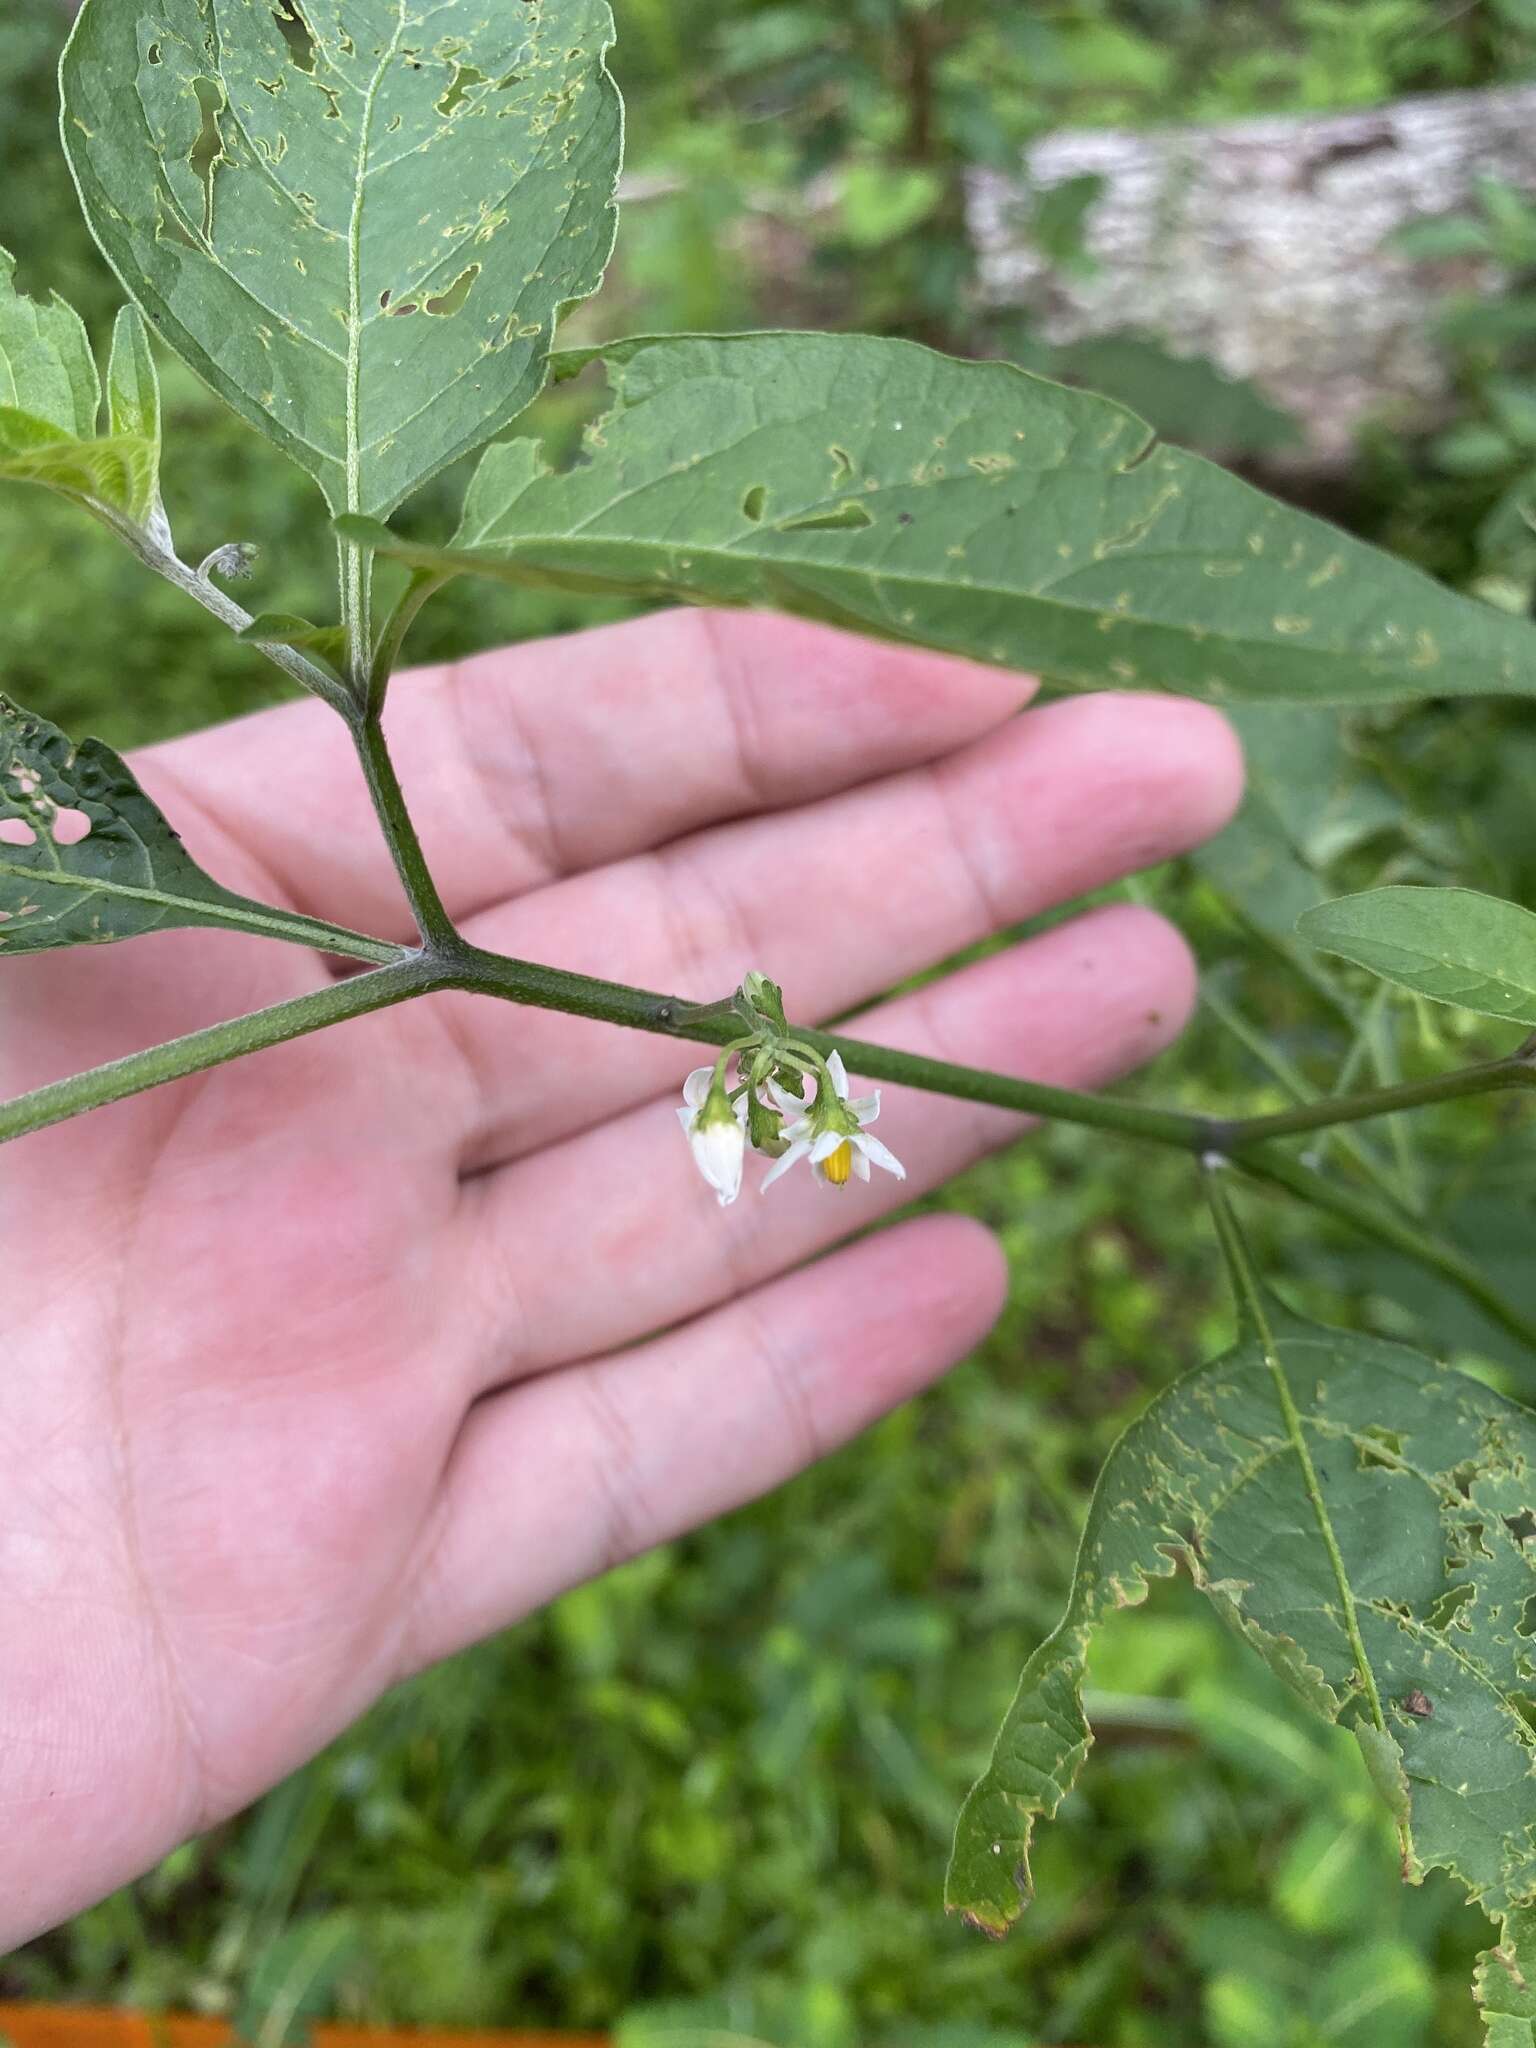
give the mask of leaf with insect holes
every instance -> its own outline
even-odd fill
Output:
[[[1036,1821],[1056,1814],[1093,1744],[1082,1696],[1086,1650],[1106,1614],[1144,1601],[1153,1582],[1183,1569],[1279,1676],[1319,1715],[1360,1731],[1371,1776],[1408,1827],[1409,1874],[1445,1867],[1504,1928],[1507,1957],[1485,1957],[1481,1975],[1494,2010],[1523,1978],[1535,1984],[1536,1806],[1536,1416],[1476,1382],[1396,1344],[1307,1325],[1275,1309],[1275,1352],[1256,1336],[1166,1390],[1118,1442],[1095,1489],[1067,1611],[1056,1631],[1030,1658],[989,1766],[961,1814],[947,1893],[951,1908],[999,1936],[1017,1920],[1030,1895],[1029,1846]],[[1358,1669],[1349,1620],[1353,1618],[1369,1669]],[[1297,1419],[1294,1434],[1281,1397],[1282,1377]],[[1490,2036],[1528,2048],[1527,2033]]]
[[[1300,936],[1321,951],[1338,955],[1417,995],[1489,1016],[1536,1026],[1536,914],[1497,897],[1461,888],[1394,886],[1361,893],[1310,909],[1297,923]]]
[[[329,925],[252,901],[224,889],[191,860],[173,829],[120,757],[96,739],[74,746],[58,728],[0,696],[0,958],[79,945],[101,944],[174,928],[211,927],[233,929],[380,962],[395,958],[394,949]]]
[[[726,605],[766,606],[1043,675],[1072,688],[1146,686],[1212,699],[1278,698],[1317,703],[1536,689],[1536,627],[1461,596],[1316,519],[1276,503],[1201,458],[1155,442],[1148,427],[1118,405],[993,362],[961,363],[908,343],[858,337],[773,334],[632,341],[556,359],[560,375],[603,360],[616,405],[591,431],[583,462],[557,475],[528,438],[490,448],[471,486],[461,529],[448,549],[394,541],[377,525],[343,522],[342,531],[416,565],[565,588]]]
[[[0,248],[0,479],[40,484],[160,537],[165,531],[160,502],[160,407],[158,383],[141,316],[128,307],[118,315],[109,362],[104,423],[100,380],[83,323],[65,300],[36,303],[15,290],[13,257]]]
[[[560,312],[598,287],[612,249],[623,112],[604,59],[614,37],[607,0],[155,0],[86,0],[63,59],[64,137],[87,218],[108,259],[162,336],[221,396],[318,480],[333,508],[385,515],[428,478],[508,425],[539,393]]]

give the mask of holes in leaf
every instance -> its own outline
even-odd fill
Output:
[[[1455,1617],[1462,1607],[1474,1598],[1476,1589],[1472,1583],[1468,1582],[1449,1589],[1435,1598],[1428,1609],[1425,1618],[1429,1626],[1438,1630],[1444,1630],[1453,1624]]]
[[[56,844],[65,847],[74,847],[90,835],[92,824],[88,814],[78,809],[65,807],[56,811],[51,821],[51,835]]]
[[[450,84],[435,106],[439,115],[448,118],[461,106],[474,86],[487,83],[486,75],[472,65],[455,63]]]
[[[463,309],[482,267],[478,262],[468,267],[443,295],[425,300],[423,309],[429,316],[452,317]]]
[[[225,94],[216,80],[203,76],[192,81],[201,119],[199,132],[186,161],[204,190],[203,235],[211,240],[213,224],[214,185],[217,166],[224,156],[220,119],[227,105]]]
[[[854,474],[854,466],[852,458],[848,451],[840,446],[834,444],[829,450],[836,466],[833,481],[834,488],[843,483]]]
[[[175,243],[196,251],[200,246],[178,215],[157,208],[156,221],[156,241]]]
[[[1523,1603],[1520,1618],[1516,1625],[1516,1633],[1522,1637],[1529,1638],[1536,1635],[1536,1593],[1527,1597]]]
[[[388,312],[393,296],[392,289],[386,288],[380,295],[379,303],[381,311]]]
[[[874,525],[873,517],[863,504],[850,500],[830,512],[810,515],[782,522],[777,530],[783,533],[807,531],[852,531],[866,529]]]
[[[1515,1541],[1522,1545],[1536,1535],[1536,1514],[1529,1508],[1523,1508],[1516,1514],[1501,1517],[1508,1532]]]
[[[767,498],[767,487],[759,484],[752,487],[745,494],[742,507],[744,516],[753,523],[760,523],[764,516]]]
[[[151,43],[146,52],[146,60],[151,67],[158,67],[163,63],[162,48],[159,42]]]
[[[1359,1469],[1376,1468],[1398,1469],[1402,1456],[1402,1440],[1399,1434],[1383,1427],[1373,1426],[1362,1430],[1357,1446],[1357,1465]]]
[[[20,848],[36,845],[38,835],[24,820],[17,818],[0,818],[0,845]]]
[[[313,74],[316,67],[316,52],[314,39],[297,0],[275,0],[271,10],[275,22],[287,45],[291,63],[307,74]]]

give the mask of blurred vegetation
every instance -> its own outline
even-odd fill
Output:
[[[1004,1324],[952,1383],[772,1500],[614,1577],[399,1694],[255,1813],[180,1851],[143,1883],[0,1965],[0,1995],[118,1999],[245,2016],[328,2011],[406,2022],[620,2026],[621,2048],[703,2048],[728,2036],[815,2048],[1020,2048],[1031,2041],[1117,2048],[1468,2048],[1476,2033],[1465,1984],[1486,1925],[1440,1882],[1409,1892],[1352,1747],[1312,1728],[1180,1584],[1108,1631],[1095,1670],[1101,1748],[1036,1857],[1040,1899],[1010,1944],[992,1949],[939,1914],[948,1829],[1028,1650],[1056,1621],[1092,1476],[1119,1428],[1153,1392],[1226,1341],[1229,1319],[1188,1168],[1057,1132],[986,1164],[940,1198],[995,1225],[1016,1276]],[[897,331],[971,350],[1035,345],[980,314],[958,211],[965,164],[1008,161],[1047,127],[1331,107],[1536,73],[1534,0],[1440,7],[1403,0],[1090,0],[1003,10],[982,0],[617,0],[636,183],[611,296],[580,317],[607,330],[801,321]],[[1190,930],[1207,969],[1207,1008],[1187,1041],[1142,1087],[1164,1101],[1275,1109],[1352,1067],[1387,1078],[1501,1046],[1499,1027],[1418,1011],[1298,952],[1293,918],[1323,896],[1373,880],[1456,880],[1536,901],[1536,727],[1518,706],[1430,707],[1350,719],[1293,712],[1246,715],[1255,796],[1217,849],[1138,886]],[[1522,510],[1536,471],[1536,219],[1520,195],[1488,186],[1474,215],[1417,228],[1416,258],[1449,266],[1441,337],[1461,392],[1456,419],[1369,436],[1333,514],[1498,603],[1530,603],[1536,548]],[[21,491],[0,499],[6,609],[0,684],[69,727],[132,743],[273,701],[281,682],[61,506]],[[323,612],[329,544],[310,489],[181,372],[168,374],[168,509],[192,559],[233,538],[259,541],[257,608]],[[1334,1139],[1330,1162],[1481,1251],[1531,1307],[1532,1156],[1504,1104]],[[116,293],[80,228],[52,129],[58,0],[13,0],[0,24],[0,230],[32,291],[59,288],[102,327]],[[1297,1305],[1313,1313],[1434,1343],[1516,1392],[1536,1386],[1533,1361],[1437,1284],[1287,1208],[1252,1202],[1252,1223]],[[1222,445],[1259,452],[1286,435],[1284,417],[1200,364],[1172,366],[1148,337],[1113,337],[1073,369],[1194,440],[1223,396]],[[592,606],[465,585],[423,622],[423,659],[590,622]],[[1094,190],[1042,197],[1030,228],[1060,266],[1080,262]],[[458,484],[446,477],[411,509],[423,531],[442,531]]]

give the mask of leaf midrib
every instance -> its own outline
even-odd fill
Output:
[[[361,305],[362,230],[372,123],[377,97],[384,78],[397,53],[404,31],[406,15],[403,1],[398,5],[395,32],[381,56],[365,96],[359,131],[352,215],[348,235],[347,405],[345,474],[347,511],[354,513],[361,511],[361,373],[364,326]]]
[[[343,950],[388,963],[396,957],[395,949],[323,922],[264,911],[256,906],[244,907],[240,899],[221,894],[205,899],[177,895],[159,888],[141,888],[101,878],[75,874],[59,865],[46,873],[0,858],[0,877],[20,880],[30,887],[74,889],[86,897],[97,894],[140,902],[238,928],[289,937],[302,933],[305,944],[322,934],[349,942]]]
[[[1383,681],[1399,677],[1403,664],[1390,656],[1374,656],[1300,639],[1284,642],[1233,633],[1214,627],[1205,629],[1205,638],[1196,644],[1188,627],[1132,612],[1115,613],[1040,591],[973,579],[964,583],[907,570],[883,572],[857,569],[850,564],[795,555],[754,555],[746,550],[692,542],[662,543],[632,535],[591,537],[558,532],[520,535],[497,550],[483,546],[462,551],[459,562],[495,564],[514,561],[520,548],[560,545],[633,547],[649,555],[661,552],[664,545],[691,556],[739,564],[746,560],[768,567],[807,568],[822,576],[839,576],[874,588],[885,582],[952,595],[966,595],[1036,605],[1077,618],[1111,617],[1125,626],[1185,637],[1192,644],[1217,648],[1256,649],[1271,653],[1291,648],[1305,653],[1310,663],[1322,659],[1358,667],[1379,664]],[[454,558],[452,549],[418,551],[438,561]],[[1418,670],[1424,677],[1424,695],[1433,694],[1432,671]]]

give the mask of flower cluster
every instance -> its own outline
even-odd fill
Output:
[[[752,1027],[750,1033],[728,1044],[713,1067],[701,1067],[688,1077],[678,1115],[699,1170],[724,1207],[740,1196],[747,1150],[754,1149],[775,1161],[762,1183],[764,1191],[804,1159],[824,1184],[842,1187],[855,1178],[868,1182],[873,1166],[905,1179],[902,1163],[868,1129],[880,1115],[880,1093],[853,1098],[842,1057],[835,1051],[825,1054],[789,1030],[778,988],[761,975],[751,975],[728,1009],[732,1018]]]

